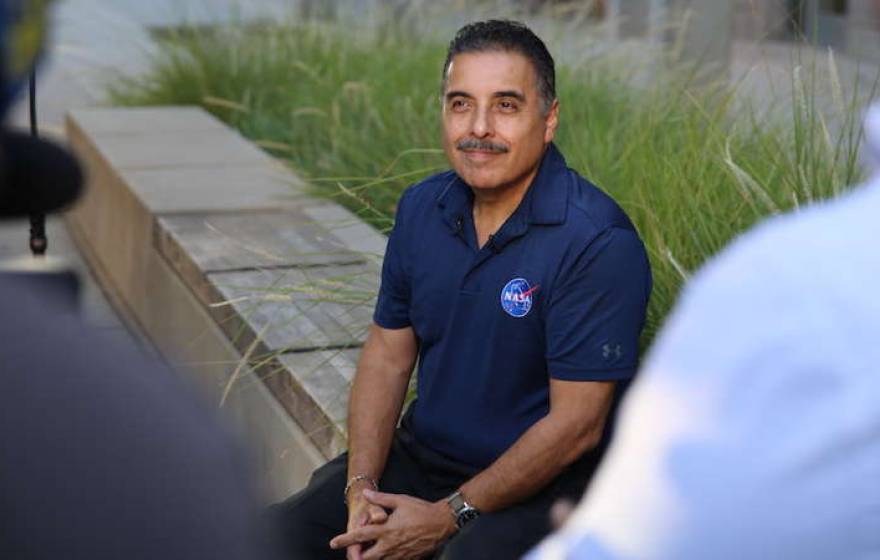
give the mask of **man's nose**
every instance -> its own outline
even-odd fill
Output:
[[[490,112],[485,108],[481,108],[474,111],[473,115],[472,128],[471,132],[474,137],[479,138],[484,138],[492,135],[493,131],[493,125]]]

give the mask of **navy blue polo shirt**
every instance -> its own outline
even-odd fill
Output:
[[[374,322],[388,330],[411,326],[420,342],[417,399],[412,405],[412,427],[419,442],[451,458],[476,467],[487,467],[549,411],[549,378],[570,381],[626,380],[636,372],[639,340],[651,288],[651,276],[645,249],[629,219],[611,198],[567,167],[561,153],[551,144],[545,153],[538,174],[517,209],[482,248],[478,247],[472,215],[473,191],[452,171],[435,175],[407,189],[399,201],[395,224],[388,240]]]

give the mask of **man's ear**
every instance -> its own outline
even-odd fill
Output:
[[[554,139],[556,130],[558,126],[559,108],[559,100],[555,98],[545,117],[545,127],[546,125],[544,143],[550,143]]]

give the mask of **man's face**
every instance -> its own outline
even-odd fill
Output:
[[[557,124],[558,105],[555,101],[548,112],[539,93],[536,73],[530,61],[519,53],[507,51],[488,51],[458,54],[453,58],[448,69],[442,112],[444,150],[452,167],[467,184],[476,189],[493,189],[515,187],[531,180],[547,144],[553,139]]]

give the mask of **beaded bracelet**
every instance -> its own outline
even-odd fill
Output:
[[[359,474],[350,478],[344,489],[344,502],[347,506],[348,502],[348,495],[349,491],[354,484],[360,481],[364,480],[370,483],[375,491],[378,491],[378,485],[375,480],[367,475],[363,474]]]

